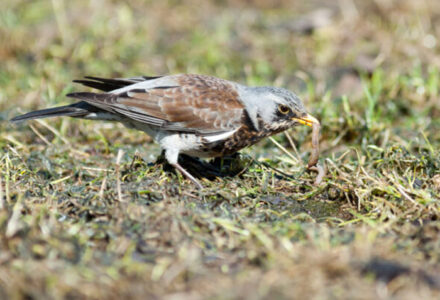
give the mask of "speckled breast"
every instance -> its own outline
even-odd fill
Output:
[[[244,125],[231,136],[229,138],[211,143],[203,143],[203,150],[207,155],[215,157],[229,155],[234,153],[244,148],[255,144],[264,138],[280,132],[286,129],[275,130],[275,131],[263,129],[258,131],[250,128],[246,125]]]

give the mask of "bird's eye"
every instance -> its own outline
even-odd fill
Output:
[[[279,105],[278,108],[279,112],[283,114],[288,114],[290,110],[290,108],[288,106],[284,105]]]

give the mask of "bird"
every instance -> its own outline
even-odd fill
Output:
[[[65,96],[79,100],[73,104],[34,111],[12,118],[11,122],[15,123],[27,120],[63,116],[85,119],[122,122],[126,127],[143,131],[152,137],[161,147],[167,162],[189,179],[199,188],[204,188],[197,179],[178,163],[179,153],[201,158],[214,157],[221,157],[235,153],[243,148],[250,146],[269,136],[273,135],[300,124],[310,126],[320,124],[318,120],[307,112],[301,100],[295,93],[280,87],[265,86],[253,87],[208,75],[188,74],[177,74],[160,76],[143,76],[127,78],[105,78],[86,76],[82,79],[72,81],[87,87],[99,90],[99,92],[73,92]]]

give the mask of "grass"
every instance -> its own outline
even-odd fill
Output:
[[[0,226],[0,298],[22,299],[107,298],[227,299],[232,298],[269,299],[279,298],[352,299],[438,299],[440,292],[440,154],[439,35],[437,1],[343,1],[332,3],[313,1],[305,5],[290,1],[219,1],[215,2],[145,1],[6,1],[0,13]],[[314,174],[303,170],[310,151],[310,129],[300,127],[290,130],[298,155],[283,133],[273,139],[290,152],[290,156],[268,139],[242,152],[238,167],[248,168],[240,176],[203,180],[204,192],[196,191],[191,183],[161,164],[154,164],[161,151],[148,136],[115,124],[69,119],[48,119],[15,126],[6,121],[21,112],[69,102],[63,95],[77,89],[70,80],[87,75],[123,77],[183,72],[208,74],[249,84],[282,86],[298,92],[312,114],[322,121],[321,160],[329,170],[322,185],[313,186]]]

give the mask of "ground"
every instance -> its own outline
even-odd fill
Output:
[[[0,299],[46,299],[75,298],[254,299],[440,299],[440,49],[440,2],[435,0],[339,1],[216,1],[43,1],[5,0],[0,11]],[[304,169],[311,149],[311,129],[299,126],[243,151],[230,167],[244,169],[239,175],[200,180],[206,189],[198,192],[191,183],[156,160],[161,150],[146,135],[116,124],[61,118],[11,125],[7,119],[29,110],[70,103],[64,94],[82,89],[70,81],[87,75],[115,77],[199,72],[251,85],[275,85],[296,91],[308,109],[322,124],[320,163],[327,165],[327,175],[320,186],[312,185],[316,174]]]

